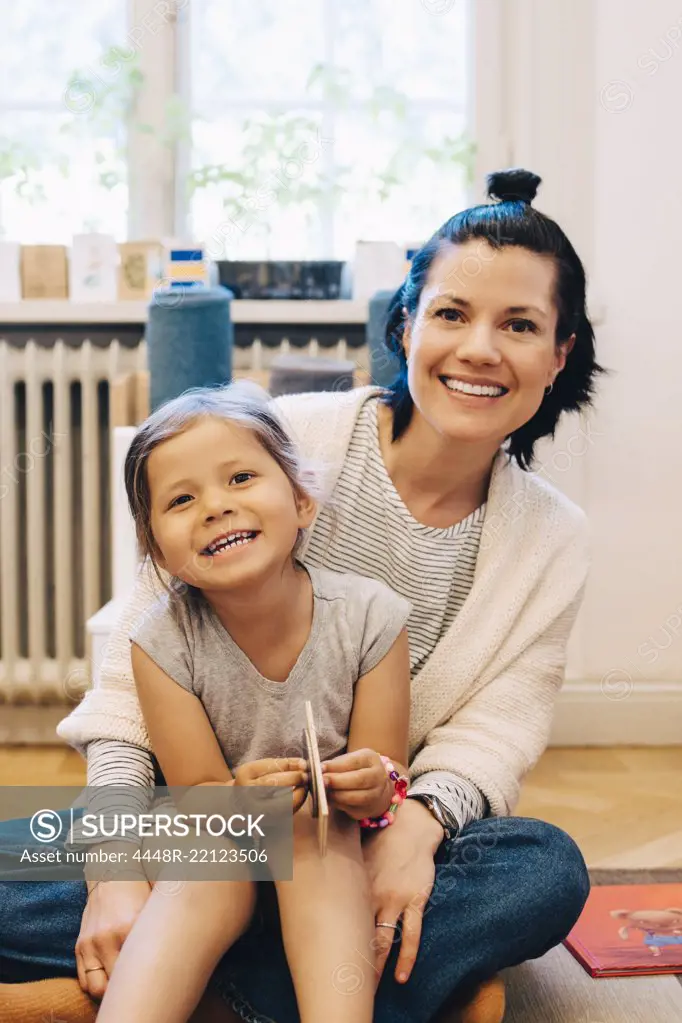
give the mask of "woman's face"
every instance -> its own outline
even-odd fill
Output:
[[[415,314],[405,329],[404,345],[408,363],[408,382],[412,398],[421,415],[440,433],[454,439],[487,442],[497,447],[505,438],[532,418],[543,400],[545,390],[563,368],[574,339],[558,345],[555,341],[558,315],[554,300],[555,268],[553,260],[512,245],[495,250],[481,239],[457,246],[447,244],[433,262]]]

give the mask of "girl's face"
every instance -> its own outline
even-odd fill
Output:
[[[148,459],[147,470],[151,499],[151,529],[160,553],[159,564],[187,583],[210,593],[260,582],[271,571],[280,570],[293,551],[299,528],[308,528],[314,516],[315,502],[307,496],[296,497],[287,476],[247,427],[206,416],[180,434],[156,446]]]
[[[408,384],[414,403],[425,420],[441,434],[454,439],[487,443],[496,448],[507,436],[531,419],[541,404],[546,389],[565,365],[574,339],[558,345],[555,340],[558,316],[554,298],[556,268],[552,260],[512,245],[496,251],[483,241],[472,241],[460,246],[446,245],[433,262],[414,317],[405,330],[404,345],[408,363]]]

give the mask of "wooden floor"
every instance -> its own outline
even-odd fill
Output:
[[[606,869],[653,869],[667,867],[682,867],[682,747],[669,748],[550,749],[526,780],[517,813],[548,820],[563,828],[577,841],[590,867]]]
[[[679,748],[549,749],[526,780],[517,813],[542,819],[562,827],[577,841],[590,868],[649,869],[682,866],[682,752]],[[0,785],[82,785],[85,781],[84,765],[78,753],[61,747],[0,747]]]

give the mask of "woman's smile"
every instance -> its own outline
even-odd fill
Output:
[[[439,379],[444,385],[450,397],[471,407],[487,407],[498,402],[502,398],[509,393],[509,389],[501,385],[482,379],[471,380],[463,377],[444,375],[439,375]]]

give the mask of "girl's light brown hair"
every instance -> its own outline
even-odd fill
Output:
[[[201,419],[209,417],[237,424],[252,431],[262,446],[277,463],[287,477],[296,496],[308,495],[317,499],[319,490],[317,474],[311,466],[304,465],[294,443],[278,417],[267,392],[251,381],[239,381],[219,388],[197,388],[187,391],[158,408],[141,424],[134,437],[125,459],[124,476],[126,489],[141,555],[150,558],[158,574],[160,553],[151,529],[151,498],[147,469],[150,455],[158,445],[182,433]],[[292,555],[296,555],[304,539],[304,531],[300,530]]]

